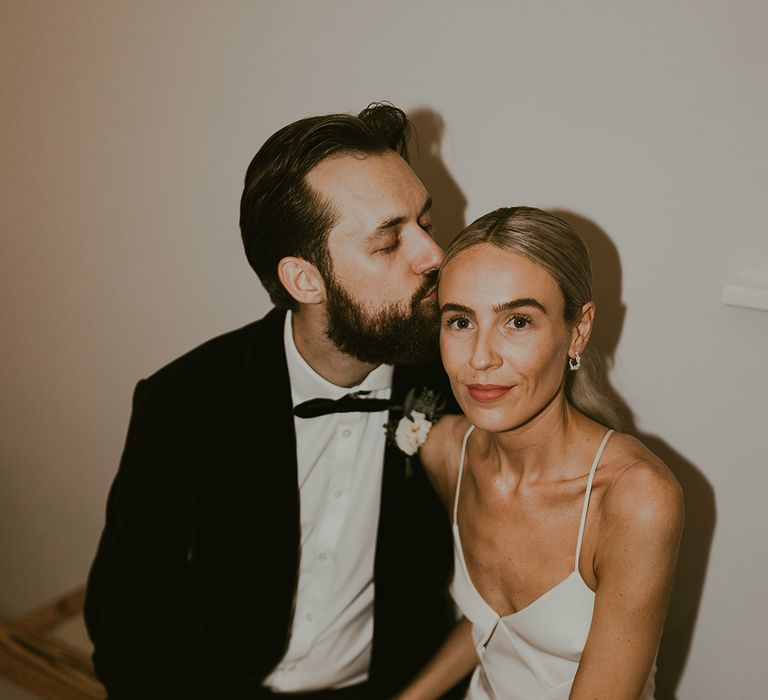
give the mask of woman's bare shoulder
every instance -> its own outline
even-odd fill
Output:
[[[450,460],[454,452],[460,452],[461,443],[464,435],[469,426],[469,422],[463,415],[449,414],[442,417],[433,425],[421,450],[420,455],[422,461],[428,469],[436,468]]]
[[[449,414],[440,418],[430,430],[427,439],[420,452],[420,458],[436,489],[441,495],[449,493],[452,489],[456,476],[463,438],[470,424],[468,420],[462,415]]]
[[[661,530],[676,530],[681,527],[683,515],[683,495],[681,487],[669,467],[644,444],[632,436],[622,433],[615,433],[609,442],[610,450],[606,448],[606,469],[603,476],[609,480],[603,501],[603,511],[608,521],[621,522],[623,527],[651,528]]]

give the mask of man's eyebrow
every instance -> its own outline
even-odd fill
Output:
[[[406,216],[400,215],[402,216],[392,217],[381,222],[370,235],[369,238],[374,238],[379,235],[399,226],[405,223],[408,220]],[[428,197],[418,216],[419,219],[432,209],[432,198]]]
[[[494,313],[499,313],[503,311],[508,311],[517,309],[523,307],[532,307],[537,309],[546,314],[548,314],[544,306],[537,300],[533,298],[517,298],[495,306],[493,308]]]

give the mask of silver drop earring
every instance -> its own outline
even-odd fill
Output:
[[[568,357],[568,363],[569,369],[572,371],[578,370],[581,366],[581,357],[579,352],[576,352],[574,358]]]

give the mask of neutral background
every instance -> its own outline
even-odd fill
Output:
[[[528,204],[557,210],[577,224],[594,252],[600,327],[592,347],[602,355],[631,427],[672,467],[686,491],[688,513],[678,581],[660,658],[660,697],[713,700],[766,697],[768,489],[768,313],[723,306],[721,288],[744,275],[768,280],[768,229],[764,215],[768,177],[768,5],[763,1],[538,2],[362,1],[284,2],[17,2],[0,3],[0,621],[83,584],[102,524],[105,498],[120,455],[134,382],[204,339],[259,317],[269,301],[245,262],[236,225],[245,166],[266,137],[282,125],[309,114],[358,110],[373,100],[387,99],[409,111],[420,133],[415,166],[435,197],[439,239],[446,243],[465,223],[500,205]]]

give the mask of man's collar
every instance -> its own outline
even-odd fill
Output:
[[[337,399],[346,394],[361,391],[372,392],[391,388],[394,369],[393,365],[380,365],[370,372],[360,384],[354,387],[341,387],[323,378],[311,367],[301,355],[297,348],[293,337],[292,326],[292,312],[288,311],[285,318],[284,327],[284,344],[292,397],[294,405],[312,398],[324,398]]]

